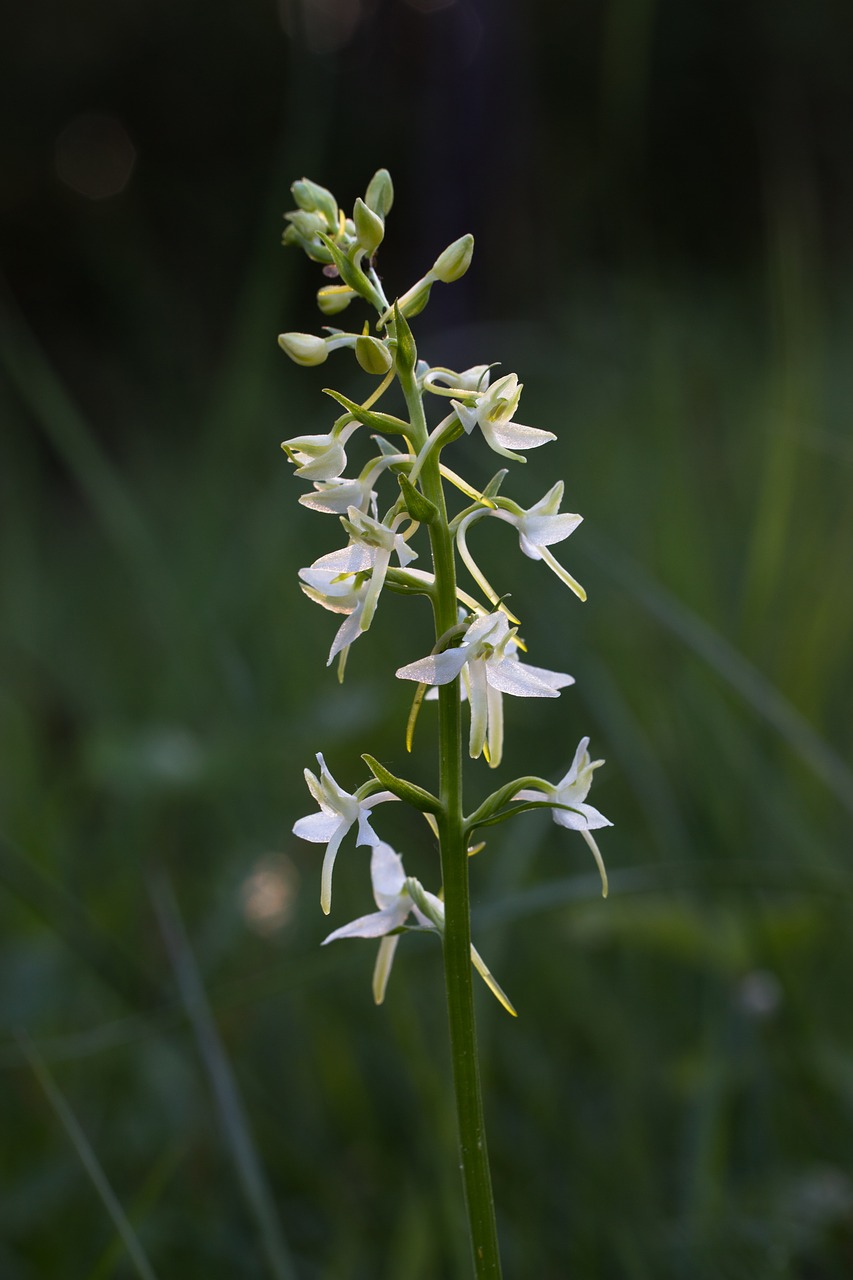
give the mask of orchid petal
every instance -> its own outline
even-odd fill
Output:
[[[451,649],[436,655],[431,655],[399,669],[395,673],[398,678],[412,680],[429,685],[445,685],[457,677],[470,656],[464,647]]]

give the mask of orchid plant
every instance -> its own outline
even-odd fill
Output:
[[[500,492],[508,470],[500,469],[482,491],[462,478],[445,461],[455,441],[478,430],[485,445],[502,459],[525,463],[525,453],[555,440],[554,433],[515,421],[523,385],[513,372],[491,381],[491,365],[458,371],[419,360],[410,322],[425,307],[435,283],[450,284],[465,275],[473,255],[473,236],[462,236],[442,252],[426,274],[390,302],[376,265],[394,195],[390,175],[380,169],[347,218],[330,191],[304,178],[292,185],[297,210],[287,214],[284,243],[299,245],[324,271],[316,302],[327,317],[339,314],[358,298],[376,310],[375,328],[349,332],[327,326],[324,335],[285,332],[278,341],[298,365],[319,366],[336,350],[348,349],[376,385],[359,403],[328,389],[341,412],[325,434],[295,436],[281,445],[300,478],[312,485],[298,500],[316,512],[337,517],[347,541],[299,571],[300,585],[310,599],[343,618],[330,647],[328,665],[337,660],[340,680],[352,645],[371,627],[384,590],[426,597],[432,608],[434,631],[430,652],[397,668],[396,676],[417,685],[405,738],[409,749],[422,701],[438,701],[439,794],[392,773],[370,755],[362,755],[369,777],[351,794],[338,785],[318,753],[319,776],[306,769],[305,778],[318,810],[295,822],[295,835],[324,846],[320,899],[323,913],[331,913],[334,860],[350,832],[371,850],[371,879],[376,911],[334,929],[324,942],[352,937],[380,940],[373,981],[374,1000],[382,1003],[399,938],[410,929],[435,932],[442,941],[461,1158],[476,1278],[501,1275],[479,1076],[471,973],[474,968],[510,1015],[516,1011],[471,942],[468,865],[476,832],[533,809],[549,808],[557,824],[580,833],[596,860],[605,897],[608,878],[592,831],[612,824],[586,800],[598,761],[590,762],[587,737],[581,740],[570,769],[558,784],[529,775],[502,784],[469,814],[463,804],[463,702],[471,712],[467,751],[495,769],[502,763],[505,696],[554,698],[575,681],[571,675],[534,666],[522,658],[521,623],[483,573],[467,544],[472,526],[495,518],[515,527],[523,555],[542,562],[582,601],[586,592],[549,549],[572,535],[582,517],[560,511],[564,489],[561,480],[527,510]],[[440,887],[436,894],[405,873],[401,856],[373,831],[376,806],[397,799],[422,814],[439,851]],[[396,382],[407,410],[403,419],[376,407]],[[357,472],[345,475],[356,436],[368,457]],[[457,559],[468,570],[477,594],[462,589],[457,582]],[[430,427],[427,409],[435,404],[451,410]],[[430,568],[413,568],[418,538]],[[379,486],[388,494],[380,506]]]

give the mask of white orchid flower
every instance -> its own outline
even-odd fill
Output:
[[[381,939],[373,976],[373,996],[377,1005],[383,1002],[400,933],[410,915],[414,917],[417,927],[443,935],[445,924],[444,904],[439,898],[424,889],[418,880],[406,876],[401,857],[386,843],[380,842],[373,846],[371,857],[371,875],[374,898],[378,911],[359,918],[335,930],[324,939],[323,945],[341,938],[355,938]],[[496,997],[511,1014],[516,1012],[473,945],[471,949],[472,963]]]
[[[380,803],[396,799],[390,792],[384,790],[360,800],[340,788],[328,770],[322,754],[317,752],[317,760],[320,766],[320,778],[305,768],[304,775],[310,791],[321,811],[301,818],[294,824],[293,833],[308,842],[323,843],[327,846],[321,874],[321,906],[324,913],[329,914],[331,903],[332,875],[335,861],[340,844],[352,826],[357,824],[357,845],[377,846],[381,841],[370,825],[369,816],[371,808]]]
[[[505,613],[497,612],[479,617],[469,626],[460,646],[422,659],[397,670],[396,676],[431,686],[445,685],[461,675],[470,705],[471,719],[468,751],[473,759],[484,753],[491,767],[497,767],[502,757],[503,737],[503,694],[526,697],[557,697],[560,689],[575,683],[572,676],[521,663],[517,654],[516,628],[510,628]]]
[[[344,515],[351,506],[363,512],[371,511],[375,516],[377,494],[372,488],[371,482],[358,478],[353,480],[338,476],[323,482],[314,482],[314,492],[301,495],[298,500],[303,505],[311,509],[324,513]]]
[[[400,565],[405,568],[416,556],[397,529],[397,525],[410,517],[403,515],[398,517],[390,528],[354,507],[349,507],[344,524],[352,540],[346,547],[321,557],[308,568],[298,571],[303,591],[313,600],[330,611],[348,614],[347,619],[338,630],[329,653],[327,665],[370,627],[393,553],[397,555]]]
[[[368,560],[371,575],[360,625],[362,632],[369,628],[383,586],[392,555],[396,555],[400,566],[404,569],[417,557],[417,553],[409,547],[403,534],[397,531],[401,524],[408,521],[413,532],[415,526],[406,512],[398,515],[389,527],[352,506],[343,522],[353,541],[347,551],[353,556]]]
[[[613,825],[603,814],[585,802],[590,789],[594,770],[604,764],[603,760],[591,761],[588,751],[589,737],[584,737],[579,744],[569,771],[559,783],[540,789],[523,789],[512,798],[516,800],[540,801],[544,798],[557,805],[570,807],[552,808],[552,816],[555,823],[569,829],[579,831],[593,853],[602,880],[602,895],[606,898],[608,890],[607,875],[602,856],[590,831]]]
[[[314,492],[300,496],[299,501],[304,506],[325,513],[345,515],[350,507],[377,517],[376,494],[372,487],[383,470],[394,463],[409,460],[410,455],[396,452],[377,457],[367,465],[357,479],[348,479],[342,476],[336,476],[325,481],[315,481]]]
[[[475,580],[493,604],[499,604],[500,599],[469,551],[467,544],[467,530],[471,523],[490,515],[516,527],[522,552],[533,560],[542,560],[582,601],[586,599],[586,592],[551,553],[549,547],[568,538],[584,518],[578,514],[558,512],[564,489],[563,481],[558,481],[538,502],[526,510],[510,499],[498,498],[493,509],[473,511],[461,521],[456,536],[461,557]]]
[[[556,438],[555,434],[511,421],[518,405],[523,385],[519,383],[516,375],[511,373],[503,376],[486,390],[476,394],[474,406],[470,406],[454,399],[451,403],[466,433],[470,434],[475,426],[479,426],[488,445],[500,455],[524,462],[524,458],[512,450],[536,448]]]
[[[323,556],[310,567],[299,571],[300,585],[304,593],[312,600],[331,612],[348,615],[334,637],[327,661],[328,667],[337,655],[347,649],[363,633],[361,625],[369,584],[368,574],[359,572],[343,573],[337,566],[324,563],[330,558]],[[340,553],[331,553],[337,557]]]
[[[330,481],[341,476],[347,464],[347,460],[344,445],[360,424],[352,420],[339,430],[324,434],[298,436],[283,442],[281,447],[296,466],[295,475],[315,481]]]

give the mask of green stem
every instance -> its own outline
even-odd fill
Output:
[[[480,1082],[472,981],[468,858],[464,827],[462,796],[462,724],[459,679],[439,688],[440,811],[438,821],[445,906],[444,958],[450,1041],[462,1168],[476,1280],[501,1280],[501,1268]],[[420,478],[423,495],[438,508],[439,518],[429,525],[435,580],[433,606],[437,639],[457,622],[456,578],[453,537],[449,529],[437,451],[426,458]],[[420,393],[412,373],[399,372],[412,426],[414,449],[420,450],[428,435]]]

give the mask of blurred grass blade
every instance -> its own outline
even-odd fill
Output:
[[[74,1146],[81,1162],[92,1181],[123,1242],[129,1257],[142,1280],[157,1280],[156,1275],[131,1224],[110,1185],[103,1170],[76,1117],[47,1069],[46,1065],[26,1033],[19,1033],[17,1037],[20,1047]]]
[[[187,1150],[186,1141],[182,1138],[165,1150],[156,1162],[148,1176],[130,1205],[131,1212],[137,1220],[149,1214],[156,1204],[160,1201],[173,1178]],[[122,1244],[121,1238],[116,1236],[108,1245],[86,1280],[108,1280],[120,1265]]]
[[[75,405],[7,291],[0,292],[0,367],[92,506],[113,544],[142,577],[157,600],[163,605],[167,582],[163,558],[137,505],[119,475],[101,449],[82,414]]]
[[[607,572],[636,597],[652,615],[714,669],[762,718],[774,728],[833,793],[844,807],[853,814],[853,773],[847,765],[769,680],[729,642],[658,583],[651,579],[635,564],[607,549],[597,539],[589,551]]]
[[[295,1280],[296,1274],[278,1218],[272,1195],[254,1144],[237,1085],[216,1026],[171,886],[164,876],[153,880],[150,891],[158,922],[177,980],[181,996],[207,1072],[219,1112],[223,1131],[250,1211],[255,1220],[272,1275],[277,1280]]]
[[[0,883],[38,915],[63,942],[98,975],[101,980],[133,1008],[153,1008],[158,1000],[157,987],[112,940],[98,930],[79,902],[48,877],[42,869],[0,834]]]

